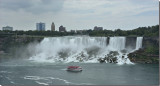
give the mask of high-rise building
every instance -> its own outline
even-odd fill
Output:
[[[103,27],[99,27],[95,26],[94,29],[95,30],[103,30]]]
[[[45,23],[43,23],[39,22],[41,23],[36,23],[36,29],[39,31],[45,31]]]
[[[7,26],[6,27],[2,27],[2,30],[6,30],[13,31],[13,27]]]
[[[51,29],[51,31],[55,31],[55,26],[54,22],[52,22]]]
[[[59,28],[59,32],[66,32],[66,28],[61,25]]]

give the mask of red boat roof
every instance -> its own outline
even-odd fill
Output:
[[[81,68],[78,66],[68,66],[68,68]]]

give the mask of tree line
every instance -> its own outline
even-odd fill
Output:
[[[155,26],[141,27],[135,28],[137,29],[129,30],[125,30],[117,29],[113,31],[111,30],[96,31],[91,31],[90,34],[90,36],[159,36],[159,25],[155,25]]]
[[[114,30],[90,30],[92,29],[88,30],[83,30],[76,32],[65,32],[51,31],[47,30],[49,31],[38,31],[34,30],[36,31],[31,30],[27,31],[20,30],[10,31],[4,31],[0,30],[1,37],[3,33],[3,35],[27,35],[42,36],[66,36],[81,35],[97,36],[159,36],[159,25],[155,25],[153,26],[143,27],[139,27],[135,29],[131,30],[125,30],[117,29],[113,31]]]

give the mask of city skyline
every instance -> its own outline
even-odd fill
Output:
[[[52,22],[51,29],[51,31],[55,31],[55,27],[54,22]]]
[[[36,23],[36,30],[39,31],[45,31],[46,27],[45,29],[45,23],[39,22],[41,23]]]
[[[67,29],[67,31],[74,30],[82,30],[93,29],[95,25],[96,26],[100,26],[106,29],[110,30],[114,30],[119,28],[123,30],[129,30],[134,29],[138,27],[149,26],[155,25],[159,23],[159,1],[157,0],[122,0],[124,1],[114,0],[83,0],[1,0],[0,7],[0,28],[1,28],[8,25],[14,27],[14,30],[35,30],[36,28],[35,23],[39,22],[43,22],[46,23],[46,30],[50,30],[52,22],[54,22],[55,26],[55,30],[58,31],[59,26],[64,25]]]

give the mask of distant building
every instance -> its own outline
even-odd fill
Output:
[[[6,27],[2,27],[2,30],[6,30],[13,31],[13,27],[7,26]]]
[[[36,29],[39,31],[45,31],[45,23],[43,23],[39,22],[41,23],[36,23]]]
[[[71,30],[70,32],[75,33],[76,31],[75,30]]]
[[[99,27],[95,26],[94,29],[95,30],[103,30],[103,27]]]
[[[51,31],[55,31],[55,26],[54,22],[52,22],[51,29]]]
[[[59,32],[66,32],[66,28],[61,25],[59,28]]]

